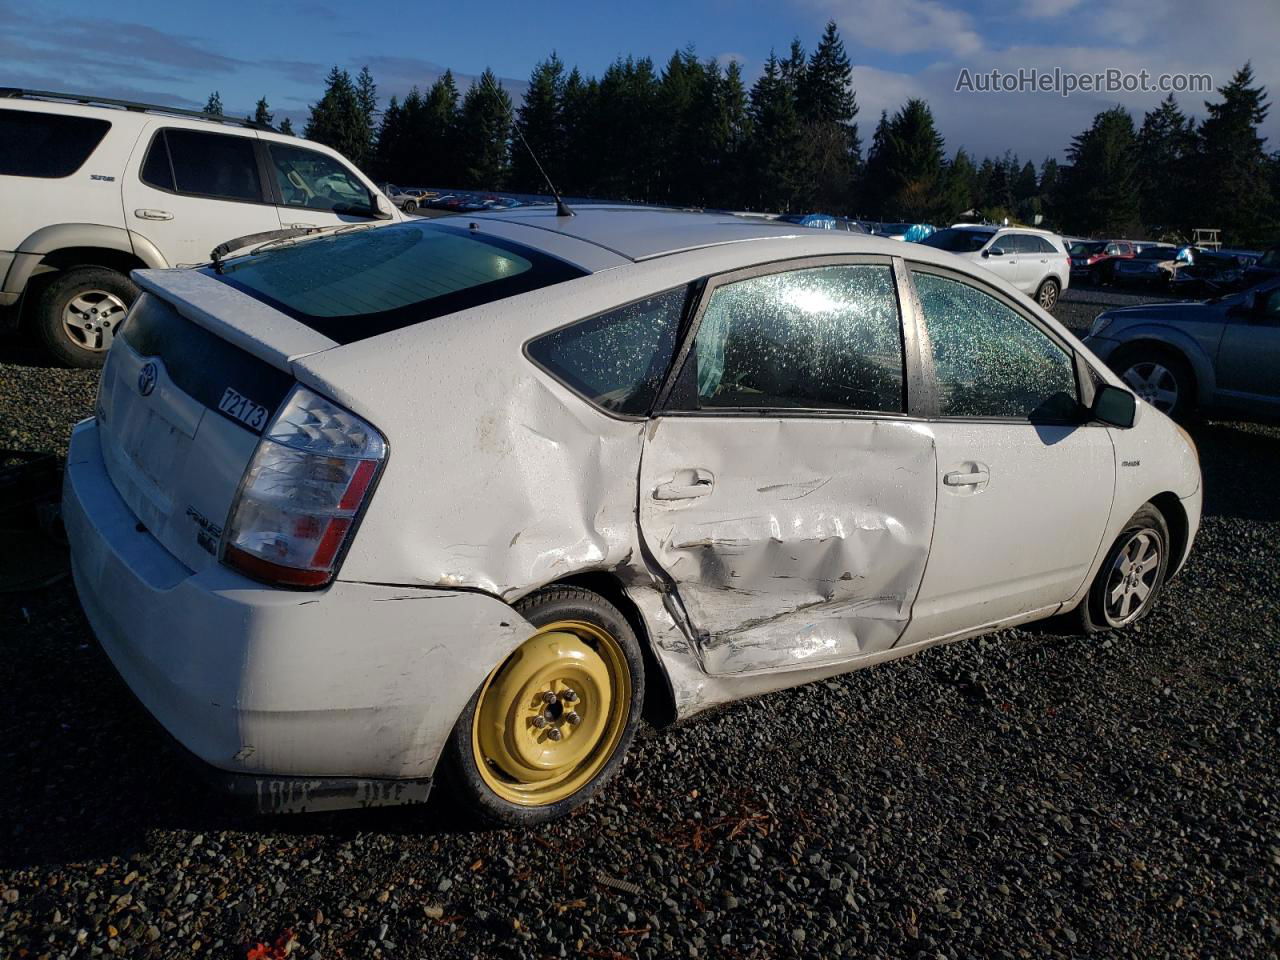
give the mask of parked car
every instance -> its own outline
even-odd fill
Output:
[[[1180,263],[1170,282],[1170,289],[1178,295],[1189,298],[1202,298],[1222,296],[1243,289],[1246,285],[1246,271],[1256,255],[1206,250],[1198,248],[1188,248],[1180,253]]]
[[[482,818],[511,825],[539,822],[574,808],[617,771],[645,704],[682,718],[723,702],[838,674],[942,643],[1071,609],[1088,630],[1123,628],[1145,615],[1190,550],[1201,514],[1200,467],[1188,436],[1136,396],[1054,319],[997,276],[926,246],[714,214],[582,205],[568,218],[549,206],[469,216],[465,226],[425,219],[308,239],[192,271],[139,271],[142,296],[104,366],[96,416],[74,428],[62,500],[75,580],[88,619],[118,671],[151,713],[225,784],[273,810],[421,800],[437,777]]]
[[[1111,282],[1120,285],[1136,285],[1158,287],[1166,287],[1180,266],[1177,256],[1178,250],[1171,246],[1151,245],[1144,247],[1132,257],[1117,261],[1112,268]]]
[[[422,195],[411,188],[403,188],[387,182],[383,187],[383,191],[393,204],[406,213],[414,213],[422,203]]]
[[[1062,292],[1068,288],[1070,280],[1070,260],[1060,238],[1050,232],[1021,227],[1010,228],[980,225],[958,225],[935,232],[919,242],[923,245],[950,252],[979,264],[1023,292],[1031,295],[1044,310],[1053,311]]]
[[[337,151],[251,123],[164,107],[67,94],[0,87],[0,309],[0,325],[15,328],[26,315],[51,355],[62,363],[85,367],[99,366],[138,291],[128,275],[135,268],[205,263],[216,245],[239,236],[300,226],[321,227],[399,218],[385,197]]]
[[[1111,282],[1115,265],[1118,260],[1132,259],[1137,251],[1137,247],[1132,241],[1118,240],[1104,240],[1078,242],[1069,248],[1072,278],[1085,278],[1090,284],[1095,285]]]
[[[1264,281],[1280,275],[1280,245],[1265,250],[1258,259],[1246,269],[1244,277],[1244,285],[1249,288]]]
[[[1272,418],[1280,415],[1280,277],[1247,291],[1204,302],[1155,303],[1106,311],[1095,319],[1085,343],[1144,399],[1175,419],[1198,413]]]

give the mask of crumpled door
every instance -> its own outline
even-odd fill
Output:
[[[673,584],[690,622],[703,669],[709,674],[729,676],[812,667],[851,659],[892,647],[907,625],[927,559],[934,522],[936,461],[931,433],[925,425],[890,419],[666,416],[650,423],[641,465],[639,508],[641,532],[649,553]]]

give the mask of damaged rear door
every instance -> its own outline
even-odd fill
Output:
[[[889,258],[864,257],[795,261],[718,278],[709,285],[691,327],[672,387],[646,432],[639,488],[640,529],[650,557],[674,586],[696,638],[701,665],[709,674],[729,676],[819,666],[889,649],[904,631],[923,573],[934,521],[936,464],[931,432],[907,418],[906,364],[897,282]]]

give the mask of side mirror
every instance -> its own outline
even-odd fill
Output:
[[[984,257],[995,256],[1004,256],[1004,250],[1000,247],[989,247],[983,254]]]
[[[1136,421],[1136,397],[1126,390],[1109,384],[1102,384],[1096,389],[1091,412],[1092,418],[1108,425],[1126,429],[1133,427]]]

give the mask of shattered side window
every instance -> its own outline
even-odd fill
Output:
[[[576,392],[608,411],[641,417],[649,412],[672,358],[687,290],[679,287],[561,329],[534,340],[527,347],[531,358]]]
[[[969,284],[927,273],[912,272],[928,331],[935,366],[940,416],[953,417],[984,417],[1017,418],[1061,422],[1079,418],[1074,367],[1071,355],[1014,310]]]
[[[785,408],[850,410],[899,413],[903,411],[903,354],[896,289],[890,267],[878,265],[852,265],[814,268],[771,274],[727,284],[715,290],[699,325],[695,346],[699,408]]]

